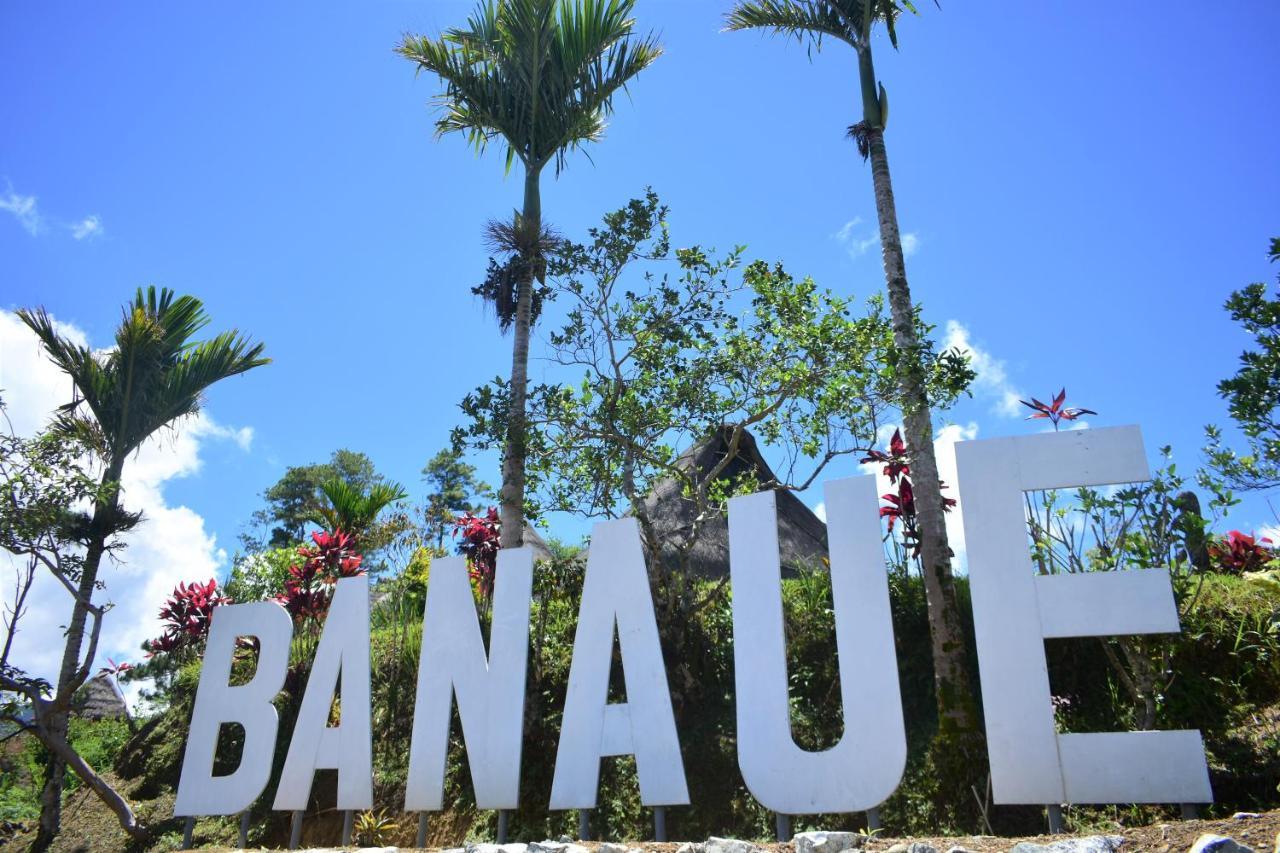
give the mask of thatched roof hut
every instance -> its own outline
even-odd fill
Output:
[[[779,548],[784,575],[794,575],[800,568],[818,566],[827,554],[826,526],[792,491],[779,491],[777,495]],[[682,485],[677,478],[667,478],[657,483],[645,501],[647,511],[664,543],[661,564],[669,571],[679,567],[676,544],[687,535],[695,516],[694,503],[682,494]],[[689,570],[692,575],[709,578],[721,577],[729,573],[728,517],[722,516],[704,522],[688,557]],[[751,473],[761,482],[773,481],[776,476],[762,455],[755,439],[749,432],[743,432],[736,455],[726,466],[721,476],[728,479]],[[680,458],[677,464],[684,470],[709,470],[729,453],[729,430],[723,429],[690,447]]]
[[[101,673],[88,681],[80,690],[77,698],[76,709],[77,715],[83,718],[93,720],[112,718],[127,718],[129,715],[126,701],[113,676],[106,673]]]

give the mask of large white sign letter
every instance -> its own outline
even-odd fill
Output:
[[[860,811],[879,805],[893,792],[901,778],[906,762],[906,743],[885,564],[882,550],[875,477],[861,476],[825,484],[831,578],[844,724],[842,739],[833,748],[816,753],[802,750],[792,738],[785,647],[775,492],[764,492],[730,500],[729,520],[737,723],[738,762],[748,789],[767,809],[786,814]]]
[[[477,806],[482,809],[513,809],[518,807],[533,560],[531,548],[500,550],[496,572],[489,649],[487,657],[465,559],[460,557],[440,558],[431,563],[425,611],[405,804],[405,811],[441,810],[452,705],[456,694]]]
[[[285,683],[293,624],[286,610],[271,601],[217,607],[213,611],[175,805],[175,816],[228,815],[238,813],[250,806],[263,791],[269,779],[278,728],[278,716],[272,701]],[[225,723],[239,723],[245,735],[240,764],[233,773],[223,776],[212,776],[220,726]],[[238,638],[248,636],[256,637],[259,643],[258,662],[252,679],[246,684],[230,687],[232,660]]]
[[[637,520],[626,518],[594,525],[584,584],[550,800],[551,809],[592,809],[596,804],[601,757],[635,754],[642,804],[651,806],[688,804],[689,799]],[[627,702],[607,704],[615,625],[621,654]]]
[[[274,803],[275,810],[304,810],[309,797],[316,769],[338,769],[337,809],[347,810],[373,808],[370,682],[370,641],[368,576],[338,579],[310,673]],[[340,678],[340,723],[334,727],[327,725]]]
[[[1058,735],[1054,724],[1043,639],[1056,637],[1175,633],[1180,630],[1168,572],[1159,569],[1037,576],[1031,562],[1023,492],[1148,480],[1149,473],[1140,430],[1132,426],[964,442],[956,445],[957,472],[961,494],[994,801],[1004,804],[1163,802],[1209,803],[1212,797],[1200,733],[1194,730]]]

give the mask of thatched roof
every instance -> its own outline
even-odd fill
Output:
[[[532,549],[534,553],[534,561],[549,560],[553,559],[553,555],[549,547],[545,541],[537,532],[533,527],[526,525],[523,532],[523,545]]]
[[[794,574],[799,568],[817,566],[827,554],[826,526],[792,491],[777,492],[779,548],[784,576]],[[681,483],[673,477],[657,482],[644,503],[661,539],[667,542],[681,539],[689,528],[695,515],[693,502],[683,496]],[[689,555],[689,569],[692,574],[703,577],[721,577],[729,572],[728,524],[726,515],[705,522]],[[736,454],[720,476],[725,479],[733,479],[743,474],[754,473],[757,480],[764,482],[775,480],[776,476],[761,454],[756,441],[749,432],[743,432]],[[723,459],[729,451],[730,431],[726,428],[702,440],[687,450],[677,463],[684,470],[709,470]],[[678,568],[675,547],[663,546],[662,562],[668,570]]]
[[[784,490],[777,493],[778,537],[783,576],[794,576],[799,569],[820,566],[827,555],[826,525],[793,492]],[[693,502],[683,496],[681,482],[675,478],[667,478],[655,484],[644,504],[664,544],[661,566],[669,572],[680,568],[676,544],[687,534],[695,515]],[[729,573],[728,523],[726,515],[704,522],[688,558],[689,571],[693,575],[706,578],[719,578]],[[763,482],[774,480],[776,476],[761,454],[754,438],[749,432],[743,432],[736,455],[725,468],[720,477],[731,480],[744,473],[754,472],[756,479]],[[728,429],[703,439],[683,453],[677,463],[683,470],[709,470],[728,454]]]
[[[88,681],[79,692],[76,713],[83,718],[94,720],[110,718],[128,718],[127,704],[124,697],[112,676],[106,673],[102,673]]]

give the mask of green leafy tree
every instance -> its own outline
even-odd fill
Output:
[[[1264,283],[1257,282],[1231,294],[1224,307],[1254,340],[1254,348],[1245,351],[1240,358],[1241,366],[1235,375],[1218,383],[1218,393],[1228,401],[1230,414],[1246,437],[1250,449],[1240,456],[1224,444],[1220,430],[1212,426],[1206,428],[1208,443],[1207,451],[1211,464],[1231,487],[1243,491],[1272,489],[1280,485],[1280,417],[1276,414],[1280,403],[1280,288],[1275,299],[1268,299]],[[1280,261],[1280,238],[1272,238],[1269,255],[1271,262]]]
[[[443,549],[444,538],[456,517],[466,512],[479,513],[482,508],[481,503],[491,495],[490,487],[476,477],[475,467],[463,461],[462,454],[454,448],[446,448],[435,454],[422,469],[423,479],[431,489],[423,510],[424,522],[424,537],[429,542],[434,541],[437,550]]]
[[[388,507],[405,499],[408,494],[400,484],[389,482],[377,482],[363,490],[340,478],[335,477],[320,484],[320,489],[324,499],[318,508],[313,520],[322,527],[331,531],[340,530],[354,535],[362,548],[375,543],[378,532],[379,516]]]
[[[863,118],[848,129],[864,159],[870,160],[888,298],[898,356],[896,372],[901,391],[904,431],[911,456],[911,466],[919,485],[915,493],[924,579],[929,611],[941,745],[945,742],[957,769],[982,760],[979,748],[981,735],[967,659],[965,640],[955,588],[945,522],[945,507],[936,463],[927,379],[928,350],[919,337],[916,311],[909,290],[884,135],[888,117],[888,94],[875,76],[872,52],[872,33],[877,24],[884,27],[893,46],[897,47],[896,21],[904,10],[915,12],[910,0],[739,0],[726,18],[728,30],[763,29],[793,37],[820,50],[825,40],[845,42],[857,55]],[[963,782],[957,797],[966,795]]]
[[[248,551],[257,551],[264,547],[281,548],[303,541],[308,523],[314,523],[323,503],[322,484],[329,480],[338,479],[363,493],[386,479],[376,471],[373,461],[364,453],[341,448],[332,453],[329,462],[287,468],[284,475],[262,494],[268,506],[254,513],[254,526],[260,530],[269,529],[265,545],[251,536],[241,538]]]
[[[112,350],[96,353],[63,337],[44,308],[18,311],[18,316],[36,334],[50,359],[73,380],[77,399],[60,409],[50,429],[56,435],[75,438],[91,451],[101,470],[100,487],[80,537],[85,551],[74,591],[75,603],[67,626],[66,642],[57,685],[44,725],[52,739],[66,741],[71,696],[89,675],[94,653],[93,641],[82,658],[86,621],[92,612],[96,630],[102,613],[93,604],[101,562],[112,536],[138,518],[121,507],[118,486],[127,458],[158,430],[198,411],[204,391],[217,382],[268,363],[261,344],[254,344],[234,330],[200,341],[195,337],[210,321],[200,300],[153,288],[138,289],[135,299],[125,307]],[[46,849],[60,828],[65,754],[53,753],[42,797],[42,812],[36,847]],[[134,817],[116,808],[121,823],[132,835],[143,832]]]
[[[500,498],[503,548],[522,545],[526,475],[525,429],[529,340],[534,308],[534,280],[544,281],[548,238],[541,211],[540,176],[549,162],[562,169],[568,152],[601,137],[614,94],[661,55],[661,49],[653,36],[632,40],[634,0],[488,0],[479,5],[464,28],[450,29],[438,38],[406,35],[397,52],[445,82],[437,133],[462,132],[479,152],[498,138],[505,142],[507,169],[518,159],[524,167],[524,205],[509,224],[491,225],[490,234],[516,262],[496,279],[495,303],[501,319],[507,316],[513,329],[513,351]]]
[[[531,493],[539,509],[608,518],[631,514],[638,520],[652,565],[666,563],[668,612],[697,606],[684,596],[690,553],[712,520],[723,517],[726,500],[734,494],[769,489],[795,491],[808,487],[833,460],[871,447],[882,415],[896,404],[892,331],[878,299],[871,300],[864,315],[853,316],[852,306],[806,279],[796,280],[781,266],[755,262],[740,270],[740,249],[719,260],[697,247],[670,251],[664,209],[652,193],[605,217],[586,244],[568,246],[552,276],[568,309],[565,325],[550,334],[550,362],[561,366],[561,382],[538,385],[530,396]],[[505,433],[505,385],[497,383],[479,388],[462,403],[471,421],[454,433],[457,442],[493,448]],[[690,522],[679,529],[656,525],[649,498],[656,483],[674,480],[691,507]],[[953,352],[934,361],[928,380],[939,399],[952,400],[973,376],[962,358]],[[733,465],[756,435],[783,462],[771,476],[757,466],[743,475]],[[710,467],[688,465],[681,451],[714,434],[723,436],[726,452]]]

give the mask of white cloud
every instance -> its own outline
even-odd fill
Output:
[[[38,235],[43,229],[43,220],[37,208],[37,200],[35,196],[26,196],[18,195],[10,185],[5,193],[0,196],[0,210],[6,211],[13,215],[27,232],[33,236]]]
[[[825,506],[825,502],[820,502],[812,509],[816,517],[825,524],[827,520]]]
[[[65,228],[75,240],[79,241],[100,236],[105,232],[100,217],[96,214],[90,214],[77,221],[67,222],[58,217],[46,217],[38,210],[38,198],[34,195],[19,195],[6,180],[7,189],[0,196],[0,211],[5,211],[13,215],[21,226],[32,236],[38,236],[46,232],[46,223],[52,222],[57,228]]]
[[[880,233],[877,228],[864,233],[859,233],[859,227],[863,222],[862,217],[854,217],[830,236],[845,247],[849,257],[856,260],[880,244]],[[918,250],[922,241],[916,232],[904,232],[900,236],[904,257],[912,257]]]
[[[220,573],[227,556],[194,508],[171,505],[164,494],[167,482],[198,474],[202,465],[201,452],[207,441],[230,440],[247,451],[254,436],[251,427],[230,428],[201,413],[153,436],[126,464],[122,486],[123,501],[129,509],[143,511],[144,521],[124,538],[127,544],[117,560],[104,562],[100,576],[106,587],[99,595],[113,606],[105,616],[98,657],[99,666],[109,657],[118,661],[139,659],[141,642],[160,633],[157,611],[178,581],[205,580]],[[70,398],[70,383],[43,354],[33,336],[14,315],[0,309],[0,386],[16,433],[30,434],[44,425],[52,408]],[[29,673],[54,680],[63,648],[62,633],[71,611],[71,598],[49,575],[38,576],[11,655],[14,663]],[[6,601],[12,593],[12,576],[5,558],[0,558],[0,593]],[[72,325],[60,324],[60,332],[85,344],[87,336]]]
[[[942,345],[943,350],[954,348],[969,355],[971,368],[977,373],[972,387],[974,391],[993,400],[993,411],[1008,417],[1018,417],[1023,411],[1019,401],[1023,396],[1010,381],[1003,361],[995,358],[988,352],[972,343],[969,330],[958,321],[948,320],[945,327],[945,338]]]
[[[68,225],[74,239],[81,240],[99,237],[104,233],[100,218],[96,215],[89,215],[78,222]]]
[[[919,235],[914,232],[906,232],[901,235],[901,241],[904,257],[910,257],[918,251],[921,241]]]

